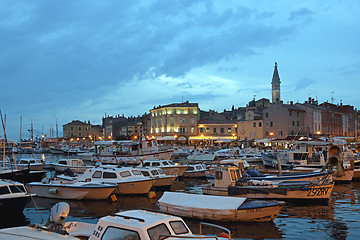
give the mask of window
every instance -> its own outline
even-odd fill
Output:
[[[236,178],[236,174],[234,170],[230,170],[230,174],[231,178],[232,181],[236,181],[237,179]]]
[[[213,133],[216,133],[216,128],[213,128]]]
[[[184,118],[180,118],[179,120],[179,124],[185,124],[185,119]]]
[[[156,171],[158,170],[151,170],[151,174],[155,176],[158,175],[160,174]]]
[[[231,128],[228,128],[228,133],[231,133]]]
[[[166,226],[167,225],[163,224],[164,223],[160,224],[148,229],[147,231],[149,236],[151,240],[156,240],[160,239],[160,235],[170,235],[170,231],[169,230]]]
[[[73,127],[71,127],[71,130],[73,130]]]
[[[173,221],[169,222],[169,223],[171,227],[175,233],[175,234],[179,235],[180,234],[185,234],[189,232],[187,228],[183,222],[181,221]]]
[[[195,119],[193,118],[191,118],[191,124],[194,124],[195,123]]]
[[[209,128],[206,128],[206,133],[209,133]]]
[[[201,134],[202,132],[203,134],[203,128],[199,128]]]
[[[170,122],[173,126],[174,122],[174,118],[170,118]]]
[[[2,186],[4,187],[0,187],[0,195],[5,194],[9,194],[10,192],[7,186]]]
[[[224,133],[224,128],[221,128],[220,131],[222,133]]]
[[[81,131],[81,127],[79,127],[79,131]]]
[[[292,121],[292,126],[295,126],[295,121]]]
[[[284,135],[283,134],[283,133],[280,129],[278,132],[279,137],[280,136]]]
[[[195,129],[194,127],[191,127],[191,133],[194,133]]]
[[[150,174],[146,171],[141,171],[142,174],[147,177],[150,177]]]
[[[254,122],[253,125],[253,127],[256,127],[256,122]]]
[[[26,191],[22,185],[13,185],[9,186],[12,193],[19,193],[21,192],[26,193]]]
[[[222,178],[222,172],[220,171],[215,171],[215,179],[217,179],[221,180]]]
[[[289,111],[290,116],[292,116],[292,111]]]
[[[297,126],[299,126],[299,121],[297,121]]]
[[[265,134],[267,137],[269,134],[267,130]]]
[[[102,176],[102,172],[100,171],[95,171],[95,172],[92,176],[92,178],[101,178]]]
[[[268,113],[266,111],[265,116],[266,117],[268,117]]]
[[[299,117],[299,112],[297,112],[297,117]]]
[[[133,175],[141,175],[141,172],[138,170],[132,170]]]
[[[260,128],[262,124],[261,123],[260,121],[258,125]]]
[[[103,174],[103,178],[108,178],[106,179],[113,178],[117,178],[116,173],[114,172],[104,172]]]
[[[120,176],[125,177],[131,176],[131,173],[128,171],[123,171],[125,172],[121,172],[120,175]]]
[[[273,122],[271,120],[270,124],[271,128],[273,126]]]
[[[107,227],[102,237],[103,240],[109,240],[107,239],[116,240],[121,240],[125,239],[130,240],[140,240],[140,238],[139,234],[135,231],[133,231],[125,229],[117,228],[109,226],[110,227]],[[94,236],[100,237],[100,232],[97,231],[99,230],[95,230],[93,233]]]

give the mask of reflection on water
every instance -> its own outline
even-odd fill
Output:
[[[284,207],[279,216],[274,222],[264,223],[245,223],[223,222],[214,222],[230,229],[234,237],[239,238],[262,239],[280,239],[284,238],[301,239],[360,239],[360,182],[353,182],[349,184],[335,185],[332,197],[328,203],[313,203],[299,204],[287,203]],[[68,221],[84,221],[92,223],[96,223],[99,218],[122,210],[135,209],[158,209],[156,202],[164,193],[160,191],[156,191],[156,199],[150,199],[146,196],[117,196],[118,200],[114,203],[109,200],[99,201],[67,201],[71,207]],[[47,219],[49,215],[49,211],[54,204],[61,201],[56,199],[38,198],[34,198],[35,202],[29,202],[24,212],[24,215],[18,216],[10,216],[0,223],[0,228],[15,226],[26,225],[30,223],[44,223]],[[200,185],[206,183],[206,179],[185,179],[175,182],[170,191],[182,191],[192,193],[201,193]],[[185,219],[192,231],[198,233],[200,220],[189,219]],[[46,161],[52,161],[59,158],[63,158],[66,156],[45,155]]]

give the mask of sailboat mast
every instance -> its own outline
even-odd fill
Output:
[[[4,116],[3,129],[4,127],[4,141],[3,156],[3,170],[5,167],[5,159],[6,155],[5,157],[6,151],[6,141],[7,143],[6,138],[6,113]]]

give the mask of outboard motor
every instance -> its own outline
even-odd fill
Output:
[[[63,227],[66,220],[68,216],[70,209],[70,207],[68,203],[64,202],[60,202],[56,204],[51,208],[49,219],[45,225],[49,231],[50,231],[66,235],[69,234],[64,229]]]
[[[334,174],[336,177],[340,177],[344,175],[343,158],[342,160],[341,153],[341,149],[337,146],[331,146],[329,149],[328,153],[329,157],[327,162],[323,168],[322,170],[324,170],[327,168],[332,169],[334,166],[336,169]]]

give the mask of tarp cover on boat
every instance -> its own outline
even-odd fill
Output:
[[[159,205],[170,205],[177,206],[185,211],[188,210],[201,209],[201,211],[206,211],[206,209],[211,210],[231,210],[231,209],[235,210],[245,202],[246,198],[236,197],[217,196],[207,195],[193,194],[174,192],[164,192],[163,196],[157,201],[161,204]]]

